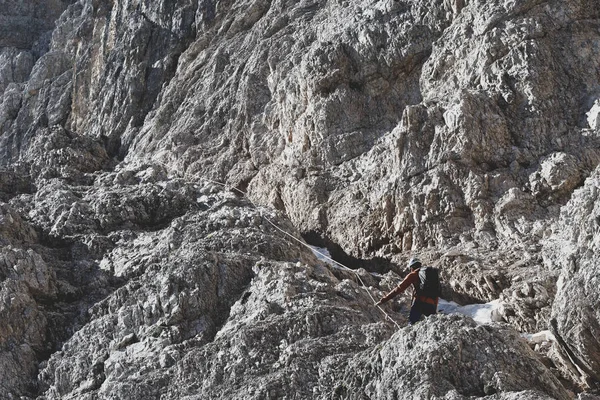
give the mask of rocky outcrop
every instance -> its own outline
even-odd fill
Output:
[[[598,197],[600,186],[600,170],[597,169],[586,181],[584,186],[576,191],[568,204],[562,209],[560,218],[554,226],[555,234],[547,244],[545,250],[548,264],[561,270],[556,297],[553,305],[551,327],[562,345],[563,355],[571,368],[571,372],[594,388],[600,386],[600,342],[596,334],[600,329],[600,315],[596,306],[600,298],[598,291],[599,268],[598,249],[598,226],[600,222],[600,211],[598,207]]]
[[[38,61],[22,94],[14,93],[6,101],[3,136],[3,160],[14,160],[26,151],[33,137],[43,137],[49,127],[58,124],[73,132],[104,139],[108,155],[126,155],[128,161],[154,158],[181,176],[209,176],[248,188],[253,199],[283,209],[304,234],[313,233],[354,257],[389,256],[430,246],[446,246],[475,241],[483,245],[539,240],[572,191],[599,162],[597,137],[590,134],[598,80],[596,41],[597,16],[582,1],[566,4],[561,1],[513,3],[389,2],[383,0],[373,7],[362,4],[306,7],[300,2],[254,2],[244,5],[221,4],[218,11],[211,2],[144,5],[126,1],[104,6],[87,1],[76,2],[58,21],[50,51]],[[558,49],[554,43],[573,43]],[[126,43],[136,43],[135,51]]]
[[[318,264],[310,251],[293,243],[286,243],[265,218],[291,232],[291,227],[269,212],[260,211],[233,195],[221,193],[212,185],[204,185],[194,191],[194,206],[183,216],[171,219],[164,228],[143,233],[122,231],[123,225],[115,225],[109,238],[119,238],[98,264],[99,268],[125,281],[124,285],[88,310],[86,323],[50,359],[39,375],[46,398],[80,398],[132,396],[142,398],[158,398],[162,395],[180,399],[185,392],[198,393],[198,376],[206,376],[204,395],[216,399],[228,387],[222,381],[222,374],[227,374],[246,385],[255,378],[257,391],[266,382],[275,385],[275,380],[262,376],[268,367],[255,365],[258,359],[271,363],[279,357],[294,359],[286,351],[305,354],[298,341],[315,342],[340,330],[350,330],[345,326],[351,321],[357,331],[364,329],[363,324],[376,323],[379,318],[378,311],[370,306],[367,295],[347,279],[341,282],[326,268]],[[238,358],[241,350],[253,346],[255,357]],[[71,232],[87,236],[89,227],[79,232],[77,222],[66,222],[74,227]],[[364,348],[364,333],[354,340],[352,346]],[[380,332],[369,333],[376,338],[392,332],[388,326]],[[119,206],[98,207],[113,216]],[[320,350],[329,346],[315,344],[315,358],[321,358]],[[331,337],[330,351],[341,351]],[[229,357],[222,354],[223,348],[231,348]],[[164,196],[169,196],[171,188],[166,187]],[[307,388],[291,385],[290,390]],[[360,308],[367,313],[361,317]],[[252,393],[247,387],[243,393]]]
[[[598,54],[590,43],[597,42],[597,16],[588,14],[583,4],[531,1],[523,4],[471,2],[455,16],[438,3],[425,10],[420,2],[402,3],[381,2],[367,12],[360,3],[348,7],[314,8],[304,20],[294,13],[300,5],[280,6],[291,14],[273,20],[274,5],[257,10],[257,17],[240,30],[235,14],[218,14],[207,33],[202,33],[182,56],[178,72],[146,124],[132,139],[128,159],[154,156],[178,171],[192,176],[207,174],[248,186],[253,197],[285,210],[303,232],[316,232],[356,257],[416,250],[424,247],[475,240],[485,245],[498,237],[504,243],[540,238],[570,193],[599,162],[598,142],[583,119],[596,98]],[[209,39],[231,25],[231,39],[219,42]],[[291,47],[286,43],[293,30],[303,32],[303,39]],[[549,81],[562,96],[550,100]],[[280,47],[286,49],[286,62],[279,62]],[[271,21],[278,21],[277,30],[269,29]],[[557,49],[555,42],[574,44]],[[179,88],[194,82],[184,94]],[[319,21],[319,33],[311,33]]]
[[[2,397],[31,395],[47,389],[59,398],[77,389],[79,394],[92,390],[81,381],[81,374],[100,380],[99,370],[72,369],[73,356],[83,357],[85,366],[89,356],[102,357],[110,341],[135,334],[124,341],[144,339],[146,329],[152,339],[161,332],[170,335],[177,333],[173,344],[205,335],[208,342],[227,316],[228,309],[250,281],[254,264],[267,256],[270,261],[306,258],[298,250],[271,238],[261,212],[231,194],[222,194],[212,185],[201,187],[168,178],[161,167],[149,167],[108,173],[81,173],[91,185],[69,186],[71,169],[58,168],[53,170],[61,176],[39,179],[45,186],[33,195],[25,194],[11,199],[17,208],[30,210],[27,223],[8,204],[3,204],[0,230],[5,246],[2,251],[4,262],[1,280],[4,302],[2,313],[11,322],[0,335],[3,344],[11,343],[4,352]],[[35,380],[38,363],[57,350],[68,337],[70,341],[42,373],[40,383]],[[114,332],[96,329],[114,318],[128,320]],[[140,314],[138,301],[149,306],[151,316]],[[79,354],[82,345],[89,346],[97,334],[99,343]],[[70,345],[76,352],[64,357],[65,361],[59,357]],[[46,378],[59,369],[58,382]],[[38,252],[15,249],[11,246],[36,248]],[[72,373],[67,377],[60,368],[67,368]],[[279,221],[288,231],[293,228]]]
[[[34,56],[28,51],[10,47],[6,48],[0,48],[0,93],[4,93],[11,83],[22,83],[26,81],[34,65]],[[15,100],[18,92],[18,85],[14,85],[12,88],[15,93],[4,98],[4,102],[8,103],[3,106],[4,113],[2,122],[11,117],[15,118],[11,113],[19,110],[20,104]]]
[[[385,396],[458,399],[569,398],[568,390],[591,389],[598,380],[596,250],[597,167],[600,162],[600,13],[594,0],[459,1],[439,0],[324,2],[277,0],[211,1],[1,1],[0,53],[0,315],[10,323],[0,330],[0,397],[52,399],[143,398],[377,398]],[[372,303],[399,282],[407,258],[414,255],[442,270],[444,297],[464,303],[500,301],[493,319],[508,324],[477,326],[469,319],[442,315],[405,328],[408,299],[402,297],[384,308],[400,330]],[[514,330],[531,333],[551,328],[557,341],[540,363]],[[302,243],[302,235],[357,271],[320,263]]]
[[[281,241],[278,230],[259,227],[264,220],[232,199],[223,204],[222,195],[216,194],[201,200],[210,207],[205,211],[178,218],[165,230],[140,236],[130,245],[116,247],[100,264],[101,268],[113,271],[115,275],[130,278],[127,284],[90,309],[88,323],[66,342],[61,351],[53,355],[39,375],[46,388],[44,398],[104,398],[129,396],[135,398],[281,398],[293,393],[302,398],[347,398],[356,392],[375,399],[383,393],[415,393],[416,399],[436,395],[442,398],[448,391],[454,396],[499,393],[496,398],[511,398],[512,392],[539,391],[555,398],[569,398],[565,390],[514,331],[506,328],[476,326],[470,319],[454,316],[432,319],[392,335],[396,326],[381,321],[382,316],[373,305],[368,295],[379,296],[382,292],[358,286],[351,272],[332,270],[316,261],[308,250]],[[361,363],[384,359],[396,360],[399,353],[406,356],[403,366],[382,364],[379,370],[369,363],[364,374]],[[397,373],[419,376],[425,369],[429,378],[404,380],[386,377]],[[232,241],[232,251],[223,251],[221,244]],[[377,379],[383,380],[378,391],[371,391]],[[405,323],[405,317],[391,311],[394,318]],[[549,398],[532,392],[529,398]],[[534,371],[524,380],[522,370]],[[236,213],[242,214],[234,222],[229,218]],[[284,261],[296,256],[297,262]]]
[[[5,286],[18,277],[26,282],[16,292],[35,311],[26,322],[12,316],[13,336],[1,335],[8,340],[15,337],[32,348],[26,353],[12,351],[4,354],[29,362],[7,368],[5,396],[43,394],[44,399],[129,397],[136,398],[251,398],[282,397],[291,392],[305,398],[329,398],[368,389],[346,374],[362,376],[360,365],[378,351],[385,357],[400,344],[407,346],[421,336],[428,338],[406,365],[465,347],[464,357],[453,364],[440,364],[427,385],[420,381],[380,390],[418,391],[425,386],[441,397],[450,392],[455,398],[481,393],[507,399],[516,396],[567,398],[564,390],[510,328],[478,327],[466,318],[440,317],[397,332],[372,302],[397,282],[398,277],[375,278],[364,271],[362,281],[372,287],[361,287],[354,273],[321,264],[307,248],[285,238],[271,223],[293,234],[294,228],[271,211],[259,208],[211,183],[196,184],[169,177],[162,166],[148,166],[87,174],[91,185],[69,185],[70,175],[48,179],[43,190],[13,198],[15,206],[29,201],[29,218],[47,240],[39,251],[48,260],[28,273],[14,273],[3,280]],[[41,240],[16,219],[3,231],[16,242],[36,243]],[[67,265],[58,266],[49,248],[56,240],[67,241]],[[407,301],[402,299],[386,310],[399,324],[406,324]],[[538,371],[525,381],[515,365]],[[41,362],[38,379],[34,380],[37,362],[51,352],[50,360]],[[34,325],[34,337],[14,329]],[[455,374],[463,379],[442,382]],[[419,371],[425,367],[416,362],[412,368]],[[400,370],[386,365],[389,374]]]
[[[54,271],[48,267],[40,255],[32,250],[27,251],[9,246],[3,245],[0,249],[0,317],[7,322],[0,329],[0,345],[2,349],[0,356],[0,378],[3,384],[0,393],[4,398],[27,393],[35,386],[35,376],[39,354],[47,354],[53,349],[47,342],[48,316],[39,303],[41,298],[52,298],[56,290],[56,279]]]
[[[544,263],[537,247],[529,248],[505,249],[494,251],[464,247],[456,247],[442,255],[434,253],[422,258],[441,269],[443,280],[443,297],[461,304],[484,303],[499,299],[499,305],[494,314],[494,318],[509,323],[521,332],[539,332],[547,329],[556,290],[558,273],[549,271]]]
[[[20,49],[31,49],[41,35],[50,31],[54,28],[54,23],[72,0],[29,1],[2,0],[0,15],[0,48],[5,47],[10,47]]]
[[[475,241],[485,244],[489,237],[500,239],[501,243],[535,240],[543,235],[548,220],[557,214],[557,205],[567,200],[558,187],[572,187],[582,182],[579,170],[563,166],[577,158],[580,170],[591,171],[598,161],[596,136],[586,134],[587,126],[567,112],[576,108],[570,95],[545,101],[546,78],[555,77],[560,93],[573,93],[576,87],[586,88],[591,106],[598,76],[595,64],[598,54],[555,54],[555,41],[578,41],[579,34],[542,28],[560,25],[557,21],[544,21],[544,15],[562,15],[574,21],[579,18],[576,10],[559,2],[546,2],[539,6],[533,2],[505,9],[503,5],[473,2],[467,6],[437,42],[421,73],[422,104],[406,107],[402,121],[388,145],[395,150],[394,172],[389,174],[392,180],[370,195],[350,223],[357,226],[349,231],[390,232],[378,241],[407,251],[442,242]],[[541,29],[540,35],[524,30],[514,36],[515,28],[524,24]],[[341,205],[342,194],[333,198],[337,208],[342,206],[340,224],[350,205]],[[337,243],[359,243],[359,238],[342,236]],[[579,70],[581,78],[570,79],[565,70]],[[548,184],[544,174],[554,174],[555,184]],[[555,11],[549,14],[540,12],[544,6]],[[588,110],[582,105],[577,108],[581,116]],[[503,94],[504,88],[513,94],[505,100]],[[593,36],[594,28],[581,28]],[[366,247],[372,252],[382,244]],[[533,76],[525,71],[542,71]],[[589,145],[582,147],[580,141],[589,141]],[[391,165],[380,157],[381,165]],[[548,66],[547,59],[556,61]],[[543,156],[553,154],[544,161]]]
[[[464,399],[478,397],[503,399],[516,398],[569,399],[569,395],[552,374],[538,361],[533,353],[514,331],[476,325],[472,320],[457,316],[432,316],[427,322],[400,330],[385,343],[334,366],[334,370],[343,376],[332,379],[339,384],[331,388],[335,398],[380,398],[394,396],[398,398]]]
[[[118,153],[121,136],[127,127],[138,127],[156,99],[163,85],[174,72],[179,55],[195,31],[194,18],[196,10],[195,2],[176,4],[167,1],[144,3],[126,1],[107,4],[90,1],[77,1],[69,7],[56,23],[49,49],[36,63],[26,84],[11,92],[6,109],[0,109],[0,116],[6,114],[0,138],[0,151],[2,163],[14,161],[29,149],[31,138],[44,136],[46,130],[58,124],[72,132],[106,140],[108,153]]]
[[[21,106],[21,93],[23,89],[23,84],[28,80],[34,64],[39,57],[48,50],[51,34],[55,26],[55,22],[62,13],[73,0],[25,1],[4,0],[0,5],[0,100],[0,126],[2,134],[7,127],[6,122],[15,118]]]

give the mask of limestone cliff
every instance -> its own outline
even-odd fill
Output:
[[[0,1],[0,319],[0,397],[10,399],[390,398],[591,399],[600,388],[598,249],[600,145],[600,2],[596,0],[316,0]],[[391,322],[373,302],[400,281],[406,260],[414,255],[442,270],[444,298],[470,304],[498,300],[493,323],[479,326],[469,318],[443,314],[407,328],[408,297],[399,298],[383,309],[398,325]],[[319,261],[303,241],[323,247],[351,270]],[[551,330],[554,341],[528,344],[518,334]]]

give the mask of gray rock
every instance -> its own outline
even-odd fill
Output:
[[[574,366],[573,371],[589,385],[597,385],[600,380],[600,343],[593,333],[600,329],[600,315],[596,306],[600,298],[597,288],[599,276],[598,265],[598,227],[600,212],[598,208],[598,191],[600,187],[600,171],[597,169],[592,176],[587,179],[584,186],[576,191],[569,202],[561,211],[561,216],[554,227],[554,234],[545,247],[545,254],[548,264],[561,271],[557,287],[557,292],[552,309],[552,329],[564,351],[563,356]]]
[[[154,153],[178,173],[215,176],[248,186],[253,198],[286,210],[295,225],[305,232],[316,232],[342,247],[347,253],[358,257],[414,250],[438,244],[457,244],[460,234],[469,234],[485,246],[490,235],[515,243],[540,238],[566,197],[598,163],[597,138],[588,134],[570,110],[580,107],[570,94],[582,87],[591,101],[596,97],[597,75],[582,72],[594,69],[598,53],[556,48],[555,42],[579,42],[577,34],[550,27],[567,25],[579,18],[581,11],[562,2],[550,2],[548,15],[535,1],[525,4],[473,2],[463,7],[435,4],[425,18],[420,3],[394,4],[382,2],[368,11],[360,4],[324,10],[317,7],[302,21],[292,4],[276,35],[266,28],[272,20],[268,9],[261,20],[245,30],[231,29],[251,45],[240,47],[233,41],[217,48],[212,33],[226,30],[236,16],[218,15],[208,33],[202,33],[183,56],[177,73],[144,127],[125,136],[132,139],[129,160]],[[546,77],[552,77],[563,96],[548,102]],[[535,190],[537,170],[553,182],[544,193]],[[552,171],[551,163],[569,162],[563,178]],[[286,38],[301,27],[306,34],[289,47]],[[598,40],[595,30],[580,26],[592,43]],[[559,149],[562,159],[541,161],[544,156]],[[181,94],[179,86],[194,81],[193,89]],[[289,55],[285,63],[279,62],[280,47]],[[319,21],[320,32],[313,36],[312,21]],[[583,71],[565,78],[563,70]],[[240,79],[225,80],[235,71],[239,71]],[[253,106],[240,109],[236,104],[248,104],[251,97]],[[214,92],[215,81],[225,89]],[[528,70],[544,71],[531,77]],[[420,77],[419,86],[414,84],[416,74]],[[266,46],[263,35],[271,35]]]
[[[46,31],[52,30],[55,21],[65,9],[73,0],[26,1],[8,0],[3,0],[0,4],[0,48],[5,47],[12,47],[20,49],[31,49],[36,41]]]
[[[583,394],[579,394],[577,398],[579,400],[598,400],[599,397],[600,399],[600,396],[595,395],[590,393],[581,393]]]
[[[21,83],[26,81],[34,65],[34,60],[32,54],[26,50],[20,50],[13,48],[0,48],[0,94],[4,93],[9,84],[14,83]]]
[[[595,0],[509,2],[446,0],[322,2],[257,0],[232,2],[196,1],[0,1],[0,193],[1,315],[7,322],[0,331],[1,396],[47,399],[282,398],[380,397],[447,398],[563,398],[598,380],[597,313],[595,202],[598,171],[583,185],[599,163],[600,14]],[[436,317],[400,332],[372,303],[405,275],[402,267],[413,254],[442,270],[445,297],[466,303],[502,300],[495,317],[513,326],[478,326],[463,317]],[[322,264],[298,242],[273,227],[266,216],[295,237],[304,236],[328,247],[334,257],[359,270],[355,273]],[[539,361],[512,329],[532,333],[552,326],[558,342]],[[409,302],[404,296],[384,308],[400,326],[405,326]],[[210,181],[248,192],[249,200]],[[456,348],[468,350],[459,363]],[[591,293],[574,301],[574,293]]]
[[[106,138],[107,153],[126,155],[129,161],[155,157],[179,175],[210,176],[248,187],[254,199],[284,209],[303,233],[313,232],[355,257],[391,256],[433,245],[456,245],[465,234],[485,246],[497,238],[511,243],[539,239],[571,192],[600,161],[597,141],[574,115],[589,113],[598,94],[595,70],[597,32],[587,27],[598,17],[592,13],[582,20],[586,7],[551,1],[547,12],[534,1],[518,4],[439,1],[432,5],[419,2],[378,2],[376,6],[363,4],[304,7],[303,2],[254,3],[247,15],[231,5],[216,9],[211,2],[139,5],[125,1],[107,5],[82,0],[72,5],[58,21],[50,51],[35,65],[17,116],[3,132],[3,160],[16,160],[49,125],[62,124],[70,131]],[[561,95],[548,102],[550,80]],[[580,44],[557,49],[555,42]],[[7,106],[7,115],[15,115],[15,109]],[[575,92],[586,98],[582,106]],[[583,71],[565,76],[564,71]],[[559,28],[574,25],[573,31]]]
[[[235,302],[253,304],[245,294],[255,273],[266,255],[272,260],[283,259],[313,260],[311,253],[281,241],[278,231],[264,226],[261,218],[255,218],[257,210],[244,208],[235,197],[225,197],[219,194],[206,195],[210,208],[205,211],[189,213],[174,220],[163,230],[136,235],[136,239],[120,243],[100,261],[100,267],[128,280],[126,284],[87,312],[91,321],[66,342],[61,352],[52,357],[40,377],[48,387],[44,396],[51,398],[128,395],[156,398],[166,390],[177,390],[162,373],[188,353],[213,341],[225,322]],[[264,289],[262,294],[282,298],[263,311],[257,305],[246,311],[261,319],[260,314],[279,310],[289,296],[295,296],[293,289],[275,277],[284,266],[282,262],[265,261],[265,268],[276,274],[261,279],[260,285],[283,284],[286,290],[270,292]],[[246,325],[233,317],[233,324]],[[258,299],[261,308],[269,303]],[[131,378],[138,381],[133,390]],[[295,284],[307,285],[299,278]],[[304,273],[304,268],[296,268],[297,273]],[[231,223],[230,216],[235,216],[237,222]],[[325,276],[332,276],[321,267]],[[303,329],[295,335],[302,337]],[[191,384],[189,375],[185,382]],[[74,362],[80,367],[72,368]]]
[[[51,298],[56,290],[55,275],[53,270],[46,265],[41,256],[32,250],[27,251],[3,245],[0,249],[0,317],[5,322],[0,329],[0,345],[2,349],[0,356],[0,378],[3,382],[0,394],[3,398],[12,398],[30,394],[31,388],[35,386],[35,375],[37,368],[38,355],[47,352],[51,349],[47,342],[47,331],[48,327],[47,316],[38,302],[41,297]]]
[[[521,398],[519,392],[528,390],[540,392],[524,394],[523,398],[544,398],[569,399],[569,395],[559,382],[538,360],[535,355],[513,330],[505,328],[495,328],[488,326],[478,326],[467,317],[455,316],[434,316],[413,326],[402,329],[381,345],[353,357],[333,368],[340,376],[335,378],[331,398],[440,398],[466,399],[474,397],[507,398]]]
[[[102,143],[85,136],[70,132],[60,126],[56,125],[50,128],[38,131],[37,135],[32,138],[31,146],[21,159],[30,166],[30,176],[34,177],[41,186],[45,186],[39,181],[60,178],[68,182],[86,184],[86,174],[98,171],[109,165],[109,158]]]
[[[26,169],[22,167],[18,167],[14,168],[0,168],[0,201],[6,201],[20,194],[29,193],[33,192],[33,185]]]
[[[0,243],[4,245],[9,244],[29,244],[37,242],[37,233],[31,225],[24,221],[17,211],[5,203],[0,203]]]

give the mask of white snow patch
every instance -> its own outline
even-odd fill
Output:
[[[335,267],[339,266],[331,260],[331,256],[327,248],[323,248],[314,246],[310,246],[310,247],[315,255],[318,259],[331,265]]]
[[[600,99],[596,100],[591,109],[586,113],[588,124],[592,129],[596,129],[600,124]]]
[[[522,337],[535,344],[538,344],[546,342],[551,342],[556,341],[555,336],[548,330],[544,330],[546,331],[541,331],[533,334],[525,333],[521,334]]]
[[[482,304],[474,304],[462,306],[454,302],[441,299],[439,299],[438,306],[438,312],[445,314],[461,314],[469,316],[475,320],[478,324],[489,324],[493,322],[492,316],[492,312],[500,306],[500,300],[494,300],[488,303]]]

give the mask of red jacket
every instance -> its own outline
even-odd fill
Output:
[[[438,298],[430,298],[421,296],[417,296],[417,289],[420,282],[419,273],[420,269],[416,269],[408,274],[400,284],[390,292],[381,299],[381,303],[384,303],[390,300],[399,294],[403,293],[410,285],[413,285],[413,302],[416,300],[436,305],[437,306],[438,302]]]

